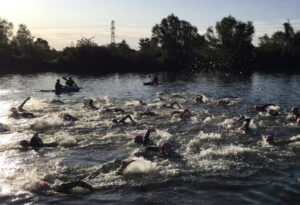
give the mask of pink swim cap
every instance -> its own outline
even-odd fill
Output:
[[[28,147],[30,145],[28,141],[26,140],[22,140],[21,142],[20,140],[20,145],[23,147]]]
[[[135,143],[139,143],[139,144],[143,143],[143,137],[141,136],[135,136],[134,141]]]
[[[268,142],[269,142],[274,140],[274,136],[270,134],[266,136],[267,143]]]
[[[44,181],[40,181],[39,184],[38,182],[36,186],[38,190],[49,190],[51,187],[48,183]]]
[[[244,126],[243,126],[239,128],[239,130],[244,131],[246,131],[246,127]]]
[[[299,108],[297,107],[293,107],[292,110],[293,115],[294,114],[298,114],[299,112]]]
[[[168,142],[163,142],[161,145],[162,149],[165,151],[169,152],[171,149],[171,144]]]
[[[268,114],[273,115],[274,113],[274,111],[270,109],[268,109]]]
[[[299,126],[300,124],[300,118],[298,118],[296,122],[298,123]]]

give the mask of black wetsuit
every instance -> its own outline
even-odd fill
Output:
[[[144,137],[143,145],[145,146],[148,145],[153,145],[154,143],[150,140],[150,136],[151,130],[147,130],[147,132]]]
[[[65,121],[77,121],[78,119],[74,117],[69,114],[65,113],[61,114],[60,113],[60,117]]]
[[[55,190],[57,192],[69,194],[72,188],[76,187],[80,187],[88,189],[91,191],[95,190],[92,186],[85,182],[80,180],[81,181],[68,182],[53,186],[53,190]]]
[[[62,91],[60,90],[64,87],[58,82],[56,82],[55,89],[57,92]]]

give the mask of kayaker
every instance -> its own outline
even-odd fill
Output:
[[[77,86],[77,84],[73,81],[72,77],[68,77],[70,78],[66,80],[66,85],[70,87],[75,86]]]
[[[60,92],[61,91],[63,87],[60,83],[60,81],[58,78],[55,86],[55,90],[56,92]]]

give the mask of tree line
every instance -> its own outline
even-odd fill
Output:
[[[83,38],[77,41],[76,46],[65,47],[61,52],[50,47],[46,39],[35,38],[24,24],[19,25],[17,32],[13,35],[13,23],[0,18],[0,72],[4,73],[11,72],[44,72],[53,71],[58,72],[91,73],[121,72],[166,71],[196,70],[203,71],[221,71],[237,73],[248,73],[254,70],[266,70],[270,71],[279,70],[299,71],[300,51],[300,31],[296,31],[288,21],[283,24],[283,31],[277,31],[270,36],[266,34],[259,38],[258,46],[254,46],[252,42],[255,31],[252,21],[245,22],[239,21],[230,15],[217,22],[214,27],[209,27],[204,35],[200,35],[196,27],[172,14],[162,19],[160,23],[153,26],[151,38],[140,38],[138,50],[131,49],[125,40],[120,43],[99,46],[91,39]]]

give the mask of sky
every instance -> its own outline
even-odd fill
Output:
[[[200,34],[204,34],[206,30],[209,26],[213,26],[224,17],[231,15],[237,19],[245,22],[252,21],[255,27],[255,35],[253,43],[257,45],[258,37],[264,34],[271,34],[278,30],[282,30],[282,23],[289,19],[295,30],[300,30],[300,0],[0,0],[0,18],[5,19],[13,23],[15,31],[19,24],[23,23],[28,27],[34,37],[40,37],[46,39],[53,48],[60,50],[67,46],[76,45],[76,42],[83,37],[87,38],[94,37],[93,41],[100,45],[106,45],[110,43],[110,25],[112,20],[115,20],[116,32],[116,43],[121,42],[124,38],[131,48],[138,49],[138,43],[140,38],[151,37],[151,30],[153,26],[172,13],[180,18],[189,22],[198,28]]]

